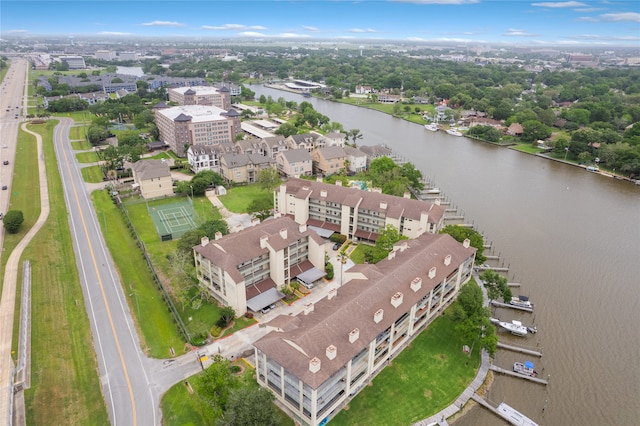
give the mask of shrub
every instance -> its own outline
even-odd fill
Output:
[[[222,329],[221,328],[217,326],[213,326],[210,331],[211,336],[214,337],[218,337],[222,333]]]
[[[11,234],[14,234],[18,232],[21,226],[24,221],[24,217],[22,211],[18,210],[10,210],[5,214],[4,219],[4,226],[7,232]]]

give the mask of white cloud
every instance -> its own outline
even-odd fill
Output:
[[[4,31],[7,33],[15,34],[28,33],[29,31],[25,29],[13,29],[15,30],[10,30]]]
[[[433,40],[437,41],[446,42],[467,43],[486,43],[486,41],[484,40],[469,39],[461,38],[452,38],[440,37]]]
[[[393,0],[393,1],[405,3],[424,4],[430,4],[451,5],[457,5],[472,4],[479,3],[480,0]]]
[[[539,34],[529,33],[524,30],[514,29],[509,29],[502,35],[510,37],[533,37],[538,35]]]
[[[303,26],[302,28],[308,31],[313,32],[319,32],[320,30],[319,28],[311,26]]]
[[[575,9],[575,11],[580,12],[585,12],[585,13],[589,12],[593,12],[603,10],[606,8],[600,8],[592,7],[590,8],[579,8]]]
[[[181,27],[186,26],[182,23],[181,23],[173,21],[161,21],[158,20],[150,22],[140,24],[143,26],[155,26],[174,27]]]
[[[218,31],[233,30],[237,31],[240,30],[254,30],[258,31],[267,29],[266,27],[257,25],[251,26],[240,24],[225,24],[221,26],[214,26],[204,25],[200,28],[207,30],[220,30]]]
[[[578,20],[576,21],[585,22],[598,22],[598,19],[597,19],[593,17],[581,17],[576,19]]]
[[[287,33],[283,33],[278,35],[277,36],[277,37],[284,38],[307,38],[311,37],[311,36],[307,34]]]
[[[113,36],[128,36],[133,35],[132,33],[122,32],[106,31],[105,31],[97,33],[100,35]]]
[[[567,1],[565,2],[548,2],[532,3],[532,6],[540,7],[555,8],[568,8],[585,7],[589,5],[581,2],[575,1]]]
[[[247,32],[242,32],[238,34],[239,36],[246,37],[268,37],[264,34],[256,32],[246,31]]]
[[[377,31],[373,29],[366,29],[354,28],[348,31],[355,33],[377,33]]]
[[[624,12],[620,13],[612,13],[600,15],[600,19],[607,21],[619,22],[621,21],[640,22],[640,13],[632,12]]]

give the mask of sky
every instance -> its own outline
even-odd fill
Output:
[[[360,40],[376,41],[391,40],[410,42],[440,43],[444,42],[553,46],[583,46],[600,47],[615,46],[640,47],[640,0],[563,1],[489,0],[261,0],[170,0],[107,1],[99,0],[37,1],[25,0],[0,0],[0,36],[36,36],[41,35],[114,37],[129,41],[133,37],[170,37],[176,40],[195,38],[314,40],[355,41]]]

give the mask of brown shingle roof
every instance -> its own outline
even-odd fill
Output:
[[[132,168],[140,180],[145,180],[155,178],[170,176],[170,172],[169,165],[165,162],[161,160],[140,160],[132,165]]]

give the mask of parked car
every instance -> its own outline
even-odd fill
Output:
[[[599,167],[597,166],[589,166],[585,169],[588,171],[597,172],[599,171]]]
[[[265,307],[262,309],[261,310],[262,313],[265,314],[269,312],[273,309],[275,309],[275,304],[271,304],[270,306]]]
[[[336,251],[341,247],[341,243],[335,243],[333,247],[333,250]]]
[[[9,163],[9,161],[8,160],[4,160],[3,163],[4,165],[8,165]]]
[[[2,189],[1,187],[2,190],[6,190],[9,188],[5,185],[2,185]]]

